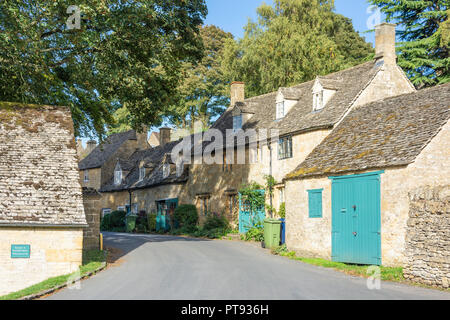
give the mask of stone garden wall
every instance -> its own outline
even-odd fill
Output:
[[[83,230],[83,250],[99,250],[100,246],[100,222],[101,208],[101,196],[98,192],[93,189],[87,188],[83,188],[83,197],[84,209],[86,217],[86,220],[89,226]]]
[[[450,185],[438,187],[428,187],[417,189],[409,194],[410,202],[409,220],[407,225],[406,248],[407,264],[404,269],[405,278],[413,281],[435,286],[449,288],[450,276]]]

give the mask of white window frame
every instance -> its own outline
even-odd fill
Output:
[[[280,205],[285,202],[285,188],[279,188],[279,201]]]
[[[313,110],[316,111],[323,109],[324,105],[324,91],[322,90],[318,92],[315,92],[313,95]]]
[[[126,212],[126,206],[118,206],[117,209],[117,211],[122,211]]]
[[[123,179],[122,174],[122,170],[116,170],[114,173],[114,183],[115,185],[119,185],[121,184]]]
[[[163,171],[163,177],[164,179],[170,176],[170,164],[164,164],[162,169]]]
[[[89,170],[84,170],[84,182],[89,182]]]
[[[145,177],[146,172],[145,167],[140,167],[139,170],[139,181],[142,181]]]
[[[280,101],[276,103],[276,120],[281,119],[285,117],[286,108],[285,101]]]
[[[243,118],[242,113],[241,115],[233,116],[233,131],[236,132],[242,129],[243,123]],[[239,122],[238,120],[239,118]]]
[[[138,203],[133,203],[132,205],[131,212],[137,214],[138,214],[139,207]]]

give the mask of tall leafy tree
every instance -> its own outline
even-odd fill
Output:
[[[197,32],[208,10],[203,0],[77,0],[81,20],[78,28],[66,23],[70,15],[68,8],[75,3],[71,0],[3,0],[0,9],[0,100],[15,101],[29,103],[66,105],[71,107],[77,135],[88,135],[92,130],[102,136],[107,125],[115,122],[111,114],[121,106],[129,110],[131,126],[138,128],[142,124],[153,124],[158,123],[170,104],[180,78],[179,71],[182,63],[198,61],[202,56],[202,45]]]
[[[222,63],[223,70],[228,80],[240,80],[246,82],[246,92],[251,96],[257,95],[276,90],[283,86],[288,86],[310,80],[318,75],[322,75],[358,64],[368,59],[374,53],[371,45],[365,42],[354,29],[350,20],[333,12],[334,6],[334,0],[274,0],[274,6],[264,4],[257,9],[258,18],[257,22],[249,21],[245,28],[244,37],[238,41],[228,40],[225,47]]]
[[[215,26],[212,25],[208,26],[203,26],[200,31],[201,38],[204,46],[204,57],[197,65],[190,62],[185,62],[182,67],[183,78],[178,87],[178,100],[171,106],[172,114],[169,119],[176,125],[180,127],[192,129],[193,124],[197,121],[200,121],[204,127],[208,127],[213,119],[223,112],[223,108],[229,103],[228,92],[228,84],[221,70],[220,58],[223,52],[225,41],[233,38],[232,34],[226,32]]]
[[[450,13],[449,0],[414,0],[410,1],[386,0],[369,0],[372,4],[380,7],[381,11],[385,13],[387,21],[396,22],[399,26],[399,38],[404,41],[398,46],[399,60],[399,64],[407,73],[413,83],[419,88],[449,82],[450,80],[450,60],[449,56],[450,44],[450,25],[448,21]]]

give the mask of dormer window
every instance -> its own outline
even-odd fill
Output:
[[[321,110],[324,106],[324,91],[322,90],[313,93],[313,110],[316,111]]]
[[[120,185],[122,182],[122,171],[119,166],[119,168],[116,168],[115,172],[114,173],[114,184],[116,185]]]
[[[145,177],[146,171],[145,167],[141,166],[139,169],[139,181],[142,181]]]
[[[281,101],[276,103],[276,119],[280,119],[285,117],[286,115],[285,101]]]
[[[168,177],[169,177],[170,173],[170,164],[164,164],[162,170],[163,168],[163,177],[164,179]]]
[[[240,115],[233,116],[233,131],[236,132],[242,129],[242,125],[243,121],[242,114]]]

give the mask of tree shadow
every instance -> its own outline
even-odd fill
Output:
[[[109,250],[108,259],[108,263],[115,263],[124,256],[138,248],[143,245],[147,243],[176,242],[197,242],[212,241],[207,239],[194,238],[190,238],[181,236],[161,235],[151,234],[132,234],[120,233],[102,232],[104,236],[104,246]]]

